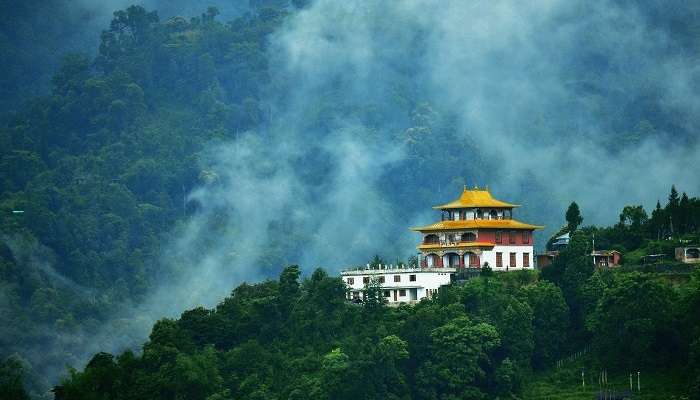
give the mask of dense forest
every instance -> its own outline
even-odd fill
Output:
[[[541,271],[494,273],[486,266],[476,278],[442,287],[437,295],[414,306],[387,307],[378,282],[366,285],[363,305],[347,302],[344,281],[320,269],[301,281],[299,266],[285,267],[278,279],[239,286],[213,309],[199,307],[185,312],[179,318],[158,320],[140,354],[127,351],[117,357],[107,353],[97,353],[82,371],[71,370],[70,376],[54,389],[57,399],[129,398],[248,399],[349,399],[354,398],[449,399],[519,398],[532,375],[552,368],[559,359],[584,349],[591,350],[592,368],[619,371],[644,371],[645,376],[668,369],[680,371],[686,383],[681,392],[700,399],[700,322],[697,311],[700,306],[700,269],[686,269],[682,274],[666,275],[669,260],[642,267],[629,262],[619,269],[595,269],[590,258],[592,233],[624,240],[612,247],[629,246],[634,235],[609,233],[629,228],[626,218],[633,206],[624,208],[618,224],[610,228],[578,227],[584,218],[567,214],[572,239],[552,264]],[[643,221],[640,240],[648,247],[678,245],[684,240],[698,240],[698,230],[689,221],[699,215],[690,211],[685,231],[659,241],[653,222]],[[674,211],[678,194],[673,187],[667,206],[656,214]],[[697,204],[695,197],[687,202]]]
[[[3,243],[0,247],[0,283],[2,287],[0,352],[6,354],[19,350],[35,364],[37,379],[48,378],[49,371],[41,367],[65,364],[79,344],[65,338],[78,332],[93,333],[127,298],[137,302],[154,285],[155,279],[167,279],[169,271],[157,268],[162,244],[177,222],[194,210],[183,202],[184,195],[206,177],[196,159],[205,143],[251,128],[261,113],[256,100],[257,82],[264,82],[263,37],[277,25],[282,13],[272,11],[239,19],[227,26],[214,21],[216,9],[191,20],[177,19],[161,24],[155,12],[133,7],[117,13],[109,29],[103,33],[99,53],[93,61],[80,54],[68,55],[53,79],[51,95],[32,99],[21,112],[8,116],[8,122],[0,131],[0,205]],[[229,58],[239,61],[226,64],[237,72],[217,71],[238,88],[224,103],[217,100],[215,61]]]
[[[219,21],[216,7],[190,19],[178,17],[161,21],[156,12],[135,6],[116,12],[110,26],[101,35],[98,54],[93,58],[80,54],[68,54],[52,78],[50,95],[31,98],[20,110],[4,115],[0,135],[0,233],[0,285],[2,289],[0,320],[0,352],[4,357],[18,351],[31,366],[33,380],[45,387],[66,364],[80,363],[86,339],[101,331],[104,321],[110,320],[127,304],[138,304],[165,281],[178,279],[193,261],[172,253],[170,246],[187,228],[185,221],[198,212],[198,202],[189,195],[198,187],[219,187],[224,173],[209,156],[212,145],[236,139],[255,128],[266,141],[265,121],[269,119],[269,107],[259,100],[271,84],[268,68],[267,39],[294,6],[270,7],[265,6],[227,23]],[[403,104],[405,133],[391,139],[397,143],[407,142],[415,158],[406,161],[407,168],[393,178],[397,200],[416,194],[409,187],[397,185],[411,175],[415,179],[430,176],[432,170],[418,167],[417,161],[429,157],[457,135],[449,123],[424,104]],[[312,239],[317,234],[308,228],[291,226],[291,221],[269,221],[262,229],[286,234],[271,238],[270,252],[256,260],[256,276],[273,276],[286,261],[302,258],[297,242]],[[332,131],[335,114],[355,113],[357,118],[376,119],[377,109],[348,110],[350,104],[310,116],[308,123]],[[329,159],[303,155],[292,160],[311,185],[324,180],[330,172],[318,167]],[[202,254],[212,247],[210,237],[225,234],[220,210],[206,222],[210,233],[190,253]],[[466,143],[430,167],[442,171],[472,145]],[[367,140],[376,140],[376,132],[366,132]],[[419,192],[428,199],[432,189],[426,188]],[[455,176],[457,188],[464,180]],[[331,94],[326,103],[337,99]]]
[[[683,285],[674,284],[653,272],[595,270],[590,261],[588,236],[579,230],[554,264],[543,271],[541,279],[532,271],[493,274],[487,267],[480,276],[462,284],[443,287],[434,299],[425,299],[415,306],[386,307],[377,283],[366,285],[366,300],[362,306],[346,302],[344,282],[320,269],[301,282],[298,266],[286,267],[278,279],[238,287],[214,309],[197,308],[184,312],[178,320],[164,319],[156,322],[140,356],[128,351],[117,357],[103,352],[94,356],[83,371],[71,371],[71,376],[55,389],[56,399],[129,398],[248,399],[347,399],[356,398],[449,399],[518,398],[532,373],[552,367],[562,356],[591,347],[599,368],[627,371],[642,370],[646,376],[668,368],[682,370],[692,398],[700,397],[700,335],[697,308],[700,304],[700,270],[696,269]]]
[[[591,340],[601,352],[626,348],[602,339],[614,320],[596,307],[607,292],[612,303],[658,289],[665,314],[642,316],[619,328],[648,335],[633,345],[668,355],[661,364],[648,359],[649,368],[686,365],[698,368],[692,305],[697,303],[697,276],[677,287],[641,267],[623,275],[576,268],[585,245],[573,246],[543,275],[485,276],[445,290],[438,298],[412,308],[358,307],[343,303],[343,286],[333,275],[341,266],[362,262],[381,249],[386,260],[407,260],[415,238],[404,232],[410,221],[427,219],[423,211],[468,183],[509,182],[505,192],[528,202],[519,215],[559,227],[561,207],[575,196],[551,191],[557,172],[523,166],[501,168],[502,160],[489,153],[480,135],[523,137],[529,147],[543,147],[541,140],[567,144],[579,136],[618,159],[650,142],[695,149],[694,113],[669,107],[664,78],[614,84],[630,67],[605,45],[580,46],[558,73],[571,97],[552,99],[573,111],[541,105],[544,110],[513,112],[508,98],[504,121],[515,120],[500,133],[464,122],[441,91],[427,91],[431,79],[420,68],[435,64],[429,27],[405,20],[403,24],[382,24],[383,8],[368,11],[384,36],[370,46],[353,28],[345,32],[328,29],[350,12],[334,13],[330,2],[259,0],[227,21],[216,7],[203,8],[197,16],[162,18],[157,10],[134,5],[120,10],[90,38],[95,54],[81,48],[86,14],[65,12],[66,2],[0,2],[4,20],[0,34],[0,49],[5,59],[0,80],[0,331],[0,388],[22,398],[21,381],[34,397],[45,397],[70,365],[80,368],[92,357],[84,372],[74,371],[61,389],[68,398],[110,393],[113,398],[187,397],[199,398],[391,396],[423,398],[519,395],[526,377]],[[636,266],[645,254],[667,253],[682,241],[697,240],[699,200],[674,190],[666,203],[647,213],[640,204],[623,208],[619,223],[605,228],[584,225],[573,242],[588,243],[595,234],[596,247],[623,250],[625,265]],[[651,32],[663,32],[664,46],[639,51],[673,59],[675,71],[698,51],[696,11],[647,1],[629,13]],[[320,21],[309,18],[322,14],[319,45],[367,45],[380,67],[364,69],[341,56],[318,58],[309,52],[283,58],[280,43]],[[194,304],[211,304],[156,323],[142,354],[121,351],[141,344],[146,336],[122,328],[136,323],[148,331],[155,320]],[[192,287],[167,284],[222,280],[221,287],[200,297]],[[236,283],[276,278],[284,265],[303,264],[305,274],[288,267],[278,279],[238,287],[229,298],[214,306]],[[597,10],[582,6],[555,19],[564,24]],[[447,346],[461,347],[458,365],[444,365]],[[200,260],[204,254],[221,254],[211,271]],[[580,125],[600,125],[604,135],[581,130]],[[371,375],[381,376],[376,386],[358,385]],[[614,6],[626,11],[629,3],[617,0]],[[157,294],[175,286],[165,301]],[[489,54],[499,66],[502,54]],[[317,3],[324,9],[304,14]],[[634,195],[623,204],[642,202]]]

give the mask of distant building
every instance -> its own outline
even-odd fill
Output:
[[[551,245],[552,250],[556,251],[560,251],[568,245],[570,241],[570,233],[566,233],[556,237],[554,242]]]
[[[700,263],[700,247],[696,246],[688,246],[686,247],[679,247],[675,249],[675,258],[679,261],[685,263]]]
[[[422,234],[423,240],[417,247],[419,254],[418,266],[412,269],[382,266],[378,269],[366,267],[351,269],[342,272],[342,277],[349,289],[349,299],[361,300],[364,287],[373,277],[378,280],[389,303],[413,302],[425,297],[430,297],[443,285],[448,284],[455,273],[468,269],[476,270],[488,264],[495,271],[507,271],[534,268],[534,257],[533,250],[534,242],[533,231],[542,227],[521,222],[513,219],[513,209],[519,206],[494,199],[488,189],[465,189],[458,199],[446,204],[433,207],[441,212],[441,221],[429,225],[410,229]]]
[[[610,267],[619,266],[621,259],[621,253],[615,250],[601,250],[597,251],[593,251],[591,254],[595,266],[600,267]]]
[[[559,255],[559,251],[548,251],[541,254],[536,255],[536,268],[540,269],[544,268],[552,264],[555,258]]]
[[[661,253],[659,254],[654,254],[646,255],[641,258],[642,264],[650,264],[662,261],[666,258],[666,254]]]

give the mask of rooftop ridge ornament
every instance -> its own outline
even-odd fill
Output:
[[[468,185],[464,184],[464,189],[459,198],[448,203],[432,207],[435,209],[442,209],[444,210],[462,208],[487,208],[491,207],[500,208],[512,208],[519,207],[519,205],[505,202],[494,198],[490,192],[488,186],[481,188],[475,184],[471,190]]]

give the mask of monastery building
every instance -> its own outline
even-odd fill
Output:
[[[410,228],[422,235],[422,240],[417,247],[419,254],[419,264],[413,267],[383,266],[373,269],[368,266],[344,271],[341,276],[350,290],[349,295],[350,299],[361,299],[363,288],[372,279],[376,279],[380,284],[389,303],[414,302],[424,297],[430,297],[441,286],[449,283],[454,275],[461,270],[478,269],[487,265],[495,271],[510,271],[533,268],[534,231],[543,227],[518,221],[513,218],[513,210],[520,206],[495,199],[488,190],[476,187],[472,190],[465,187],[460,197],[452,202],[434,207],[441,215],[440,221],[425,226]]]

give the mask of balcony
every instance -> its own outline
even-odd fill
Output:
[[[341,275],[367,275],[390,274],[406,273],[425,272],[435,272],[444,273],[455,272],[456,268],[442,267],[413,267],[403,266],[405,267],[390,265],[385,265],[377,268],[364,266],[350,267],[341,271]]]

